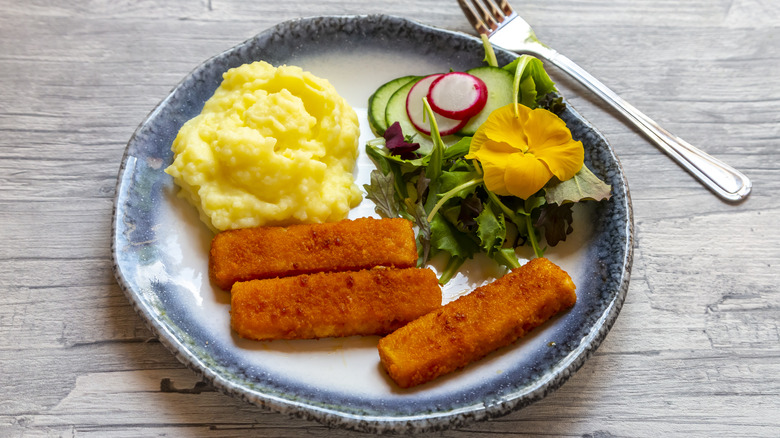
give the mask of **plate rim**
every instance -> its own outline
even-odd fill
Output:
[[[364,15],[331,15],[302,17],[284,21],[268,28],[232,47],[206,59],[185,75],[142,121],[129,139],[119,168],[112,211],[111,240],[112,270],[119,286],[147,327],[176,358],[219,391],[272,411],[319,422],[328,425],[366,432],[425,432],[438,431],[504,415],[536,402],[557,389],[575,373],[596,350],[613,326],[627,295],[633,258],[634,234],[633,209],[628,186],[622,166],[611,145],[597,129],[571,106],[567,105],[574,116],[578,118],[605,142],[609,153],[614,161],[624,188],[626,218],[623,267],[618,289],[599,318],[598,330],[590,331],[588,342],[581,343],[572,360],[562,361],[561,370],[545,381],[535,381],[532,390],[522,396],[492,404],[476,403],[451,410],[390,417],[353,414],[255,391],[240,385],[215,371],[177,338],[176,334],[153,314],[147,302],[142,302],[137,292],[133,290],[119,263],[117,234],[119,227],[121,189],[129,186],[124,182],[132,175],[131,168],[137,158],[131,154],[131,147],[140,132],[186,83],[193,74],[214,60],[235,52],[261,38],[297,24],[318,20],[362,21],[367,20],[396,22],[430,32],[452,35],[477,41],[475,36],[421,23],[407,18],[383,14]],[[497,47],[497,52],[518,56]]]

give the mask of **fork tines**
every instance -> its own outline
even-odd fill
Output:
[[[507,0],[497,0],[497,4],[495,0],[457,0],[467,18],[475,29],[481,34],[489,34],[496,30],[504,21],[511,17],[514,13]]]

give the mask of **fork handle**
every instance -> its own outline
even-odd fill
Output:
[[[725,163],[711,156],[669,132],[624,100],[601,82],[568,58],[551,48],[545,47],[535,54],[542,57],[573,77],[608,103],[633,123],[651,140],[662,150],[718,196],[729,201],[739,201],[747,197],[753,185],[747,176]]]

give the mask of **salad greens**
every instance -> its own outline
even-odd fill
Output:
[[[573,231],[572,204],[580,201],[609,199],[611,187],[603,182],[584,166],[573,178],[562,182],[555,177],[541,190],[527,199],[495,195],[484,186],[480,162],[466,158],[472,137],[464,137],[448,147],[442,142],[431,107],[424,98],[424,107],[431,124],[433,147],[429,153],[419,153],[413,135],[405,135],[397,122],[388,127],[383,137],[367,142],[366,151],[377,167],[371,174],[369,184],[364,185],[368,198],[375,202],[377,213],[386,217],[405,217],[417,226],[418,265],[423,265],[438,254],[447,254],[449,260],[440,278],[440,283],[446,283],[466,260],[482,252],[503,267],[514,268],[520,265],[514,248],[529,244],[537,257],[543,256],[542,235],[547,245],[554,246],[565,239]],[[514,100],[531,108],[542,107],[559,114],[565,106],[539,60],[525,54],[502,68],[514,74]],[[486,61],[496,63],[490,45],[486,44]]]

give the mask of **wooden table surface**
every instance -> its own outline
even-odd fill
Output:
[[[612,0],[514,1],[540,38],[581,65],[666,128],[748,174],[755,186],[747,201],[734,205],[716,198],[595,97],[553,68],[551,73],[568,100],[608,138],[622,162],[629,183],[636,228],[633,268],[628,296],[617,322],[598,350],[568,382],[544,400],[499,418],[429,435],[441,436],[536,435],[604,437],[617,436],[780,436],[780,226],[780,4],[774,0]],[[355,436],[359,434],[268,411],[223,394],[204,384],[153,337],[118,286],[111,269],[110,225],[117,173],[125,146],[137,126],[174,85],[201,62],[275,24],[298,16],[386,13],[457,31],[472,32],[454,0],[334,1],[295,0],[242,2],[237,0],[163,1],[0,1],[0,362],[0,436],[187,436],[220,437]]]

